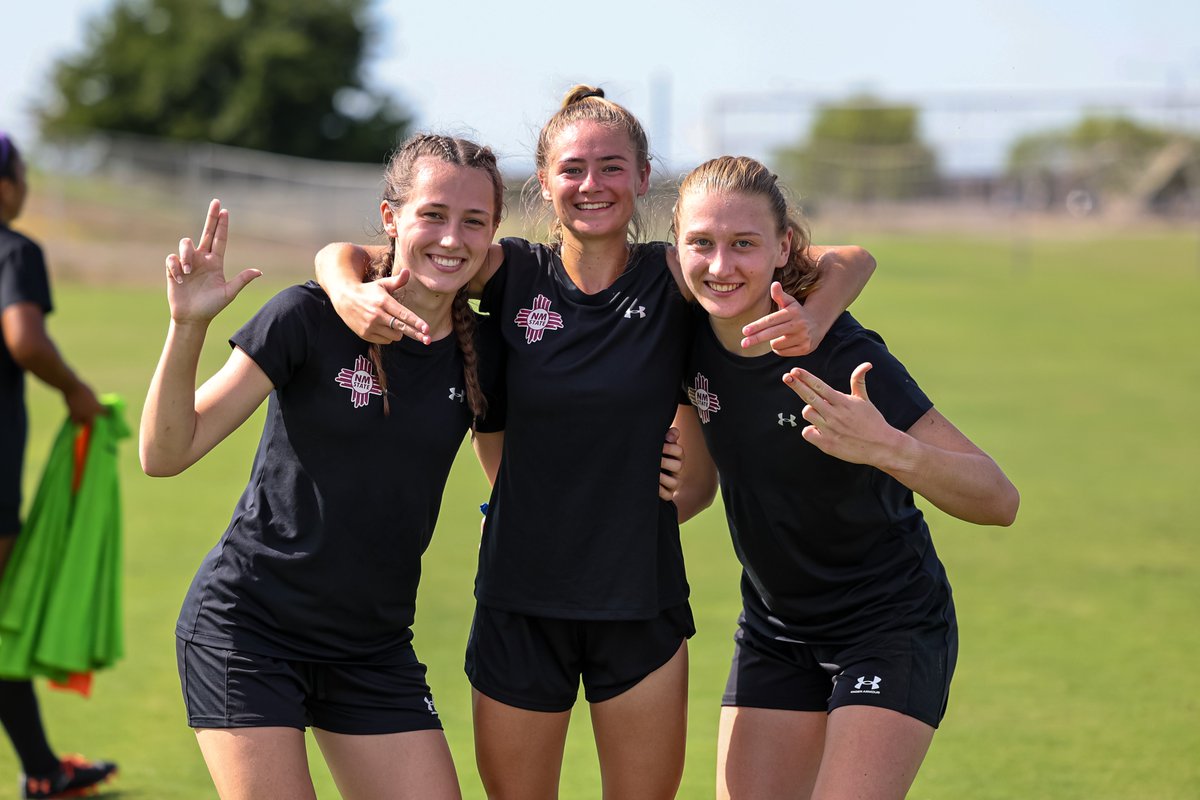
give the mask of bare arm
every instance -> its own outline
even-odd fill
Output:
[[[428,324],[402,304],[404,288],[410,277],[409,269],[399,269],[392,276],[365,283],[363,279],[372,260],[383,257],[387,248],[382,246],[362,246],[344,242],[328,244],[319,251],[315,259],[317,281],[329,296],[334,308],[348,327],[366,341],[382,344],[397,341],[406,336],[424,344],[430,344]],[[503,259],[501,245],[493,244],[489,250],[487,261],[471,281],[468,288],[470,297],[478,298],[486,281],[495,273]]]
[[[61,392],[72,420],[78,423],[87,423],[104,410],[91,388],[74,373],[62,357],[46,330],[44,312],[36,303],[21,302],[10,305],[3,310],[0,324],[6,345],[16,364],[48,385]]]
[[[490,433],[475,433],[472,438],[472,444],[477,457],[490,485],[494,486],[497,475],[503,449],[504,431]]]
[[[673,496],[677,509],[680,523],[686,522],[710,506],[716,494],[718,481],[716,467],[705,444],[698,415],[692,405],[679,405],[672,427],[679,431],[679,444],[683,450],[682,465],[678,477],[678,484]]]
[[[1019,505],[1019,493],[996,463],[935,409],[931,409],[906,431],[900,431],[888,424],[868,398],[865,379],[872,365],[865,363],[853,370],[850,395],[840,393],[807,371],[793,368],[783,379],[807,404],[802,415],[811,424],[802,431],[805,439],[827,453],[853,463],[869,464],[887,473],[949,514],[972,523],[1008,526],[1014,522]]]
[[[817,286],[805,299],[803,304],[783,292],[778,281],[771,286],[772,298],[780,309],[744,327],[742,347],[747,348],[769,341],[776,354],[787,356],[805,355],[815,349],[836,320],[860,294],[874,272],[876,262],[869,252],[858,246],[814,246],[809,250],[817,260],[820,276]]]
[[[247,269],[228,282],[224,278],[223,259],[228,227],[228,215],[215,200],[211,203],[200,243],[194,247],[190,239],[181,240],[179,254],[167,257],[168,291],[171,319],[164,349],[150,385],[140,424],[139,456],[145,473],[156,476],[175,475],[190,466],[247,419],[274,387],[266,375],[241,349],[235,349],[222,369],[197,391],[195,385],[198,362],[209,323],[251,281],[262,273]]]

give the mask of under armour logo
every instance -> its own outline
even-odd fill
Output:
[[[641,318],[646,318],[645,306],[638,306],[635,308],[631,306],[631,307],[625,311],[624,318],[629,319],[635,315]]]
[[[436,710],[432,698],[429,696],[425,696],[424,701],[428,710],[432,715],[436,716],[439,714]]]
[[[794,414],[785,417],[781,411],[778,415],[778,425],[782,426],[786,424],[796,428],[796,418]]]
[[[872,691],[879,691],[879,687],[883,678],[876,676],[869,679],[864,676],[863,677],[859,677],[855,685],[855,690],[861,690],[868,689]]]
[[[456,387],[449,387],[449,395],[448,399],[455,400],[457,399],[460,403],[464,401],[464,390],[457,390],[456,392]]]

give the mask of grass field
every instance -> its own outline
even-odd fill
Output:
[[[1200,263],[1195,233],[1155,233],[1142,236],[1028,237],[1015,247],[1010,239],[858,235],[882,265],[854,311],[865,324],[879,330],[943,412],[997,459],[1022,492],[1022,509],[1012,529],[979,529],[930,512],[935,539],[956,590],[962,651],[948,715],[911,794],[915,798],[1157,798],[1200,798],[1200,543],[1192,515],[1200,471],[1200,426],[1194,417],[1200,381]],[[173,627],[178,606],[198,562],[223,530],[248,471],[259,427],[258,416],[183,477],[161,481],[141,475],[132,441],[121,452],[125,515],[126,659],[97,680],[93,700],[43,690],[45,715],[57,748],[118,759],[123,769],[114,797],[163,799],[212,797],[212,788],[182,710],[174,664]],[[465,450],[452,475],[436,537],[427,555],[415,630],[468,799],[482,797],[472,753],[468,686],[462,672],[484,480]],[[135,422],[165,329],[166,309],[161,289],[59,281],[51,330],[66,354],[99,390],[123,393]],[[711,797],[717,711],[738,603],[736,568],[719,506],[684,527],[684,537],[698,631],[691,644],[690,750],[680,798]],[[563,773],[563,798],[597,798],[599,782],[585,706],[574,718]],[[30,393],[33,427],[26,481],[30,492],[63,410],[57,397],[36,386]],[[214,325],[203,371],[210,372],[226,354],[222,340],[282,283],[256,282]],[[321,798],[338,797],[314,749],[313,768]],[[18,772],[10,749],[0,747],[0,783]]]

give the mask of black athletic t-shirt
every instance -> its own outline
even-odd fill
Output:
[[[686,600],[687,592],[675,505],[657,497],[662,441],[680,402],[679,390],[691,329],[690,313],[667,264],[664,243],[635,246],[625,272],[608,288],[590,296],[574,286],[553,248],[511,238],[502,240],[505,262],[485,288],[481,308],[498,321],[506,347],[507,414],[503,458],[489,505],[476,582],[476,597],[482,605],[535,616],[582,619],[646,619]]]
[[[904,629],[941,616],[951,591],[924,519],[909,489],[882,471],[828,456],[802,438],[804,402],[781,378],[792,367],[805,368],[839,391],[849,393],[850,375],[861,362],[873,363],[867,378],[868,396],[890,425],[905,431],[933,406],[879,336],[843,313],[814,352],[802,357],[743,357],[730,353],[719,343],[706,318],[699,320],[686,378],[689,395],[700,415],[706,442],[720,473],[720,486],[735,550],[743,566],[742,589],[747,624],[765,635],[817,644],[840,643],[887,630]]]
[[[427,346],[405,339],[382,350],[391,415],[384,416],[380,386],[365,343],[341,322],[322,290],[313,283],[286,289],[267,303],[229,342],[245,351],[273,382],[265,424],[247,485],[224,535],[203,562],[186,596],[176,630],[181,639],[275,656],[308,660],[411,661],[411,633],[421,557],[431,538],[448,472],[472,419],[463,392],[463,362],[453,334]]]
[[[27,434],[24,371],[13,359],[4,338],[0,335],[0,418],[3,422],[4,433],[0,440],[0,524],[11,525],[13,521],[2,518],[19,512],[23,455]],[[0,312],[12,305],[24,302],[34,303],[48,314],[52,309],[51,294],[47,272],[41,249],[36,243],[4,225],[0,225]],[[11,534],[14,530],[0,530],[0,534]]]

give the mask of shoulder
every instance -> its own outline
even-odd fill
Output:
[[[319,327],[325,316],[335,313],[324,291],[313,280],[305,284],[290,286],[282,290],[268,300],[243,327],[243,332],[249,330],[262,330],[279,328],[288,329],[314,329]]]
[[[506,264],[510,261],[532,260],[543,261],[553,257],[554,249],[549,245],[541,243],[532,242],[526,239],[518,237],[505,237],[500,240],[499,244]]]
[[[24,265],[35,264],[41,265],[43,261],[42,249],[36,242],[23,234],[4,226],[0,226],[0,260]]]
[[[807,356],[798,357],[805,363],[800,364],[828,379],[844,373],[848,376],[854,367],[865,361],[878,361],[890,357],[885,343],[878,333],[863,326],[848,312],[842,312],[815,350]]]
[[[263,310],[269,309],[277,313],[305,313],[314,314],[330,307],[328,296],[315,281],[309,281],[304,284],[290,286],[280,291],[264,304]]]

